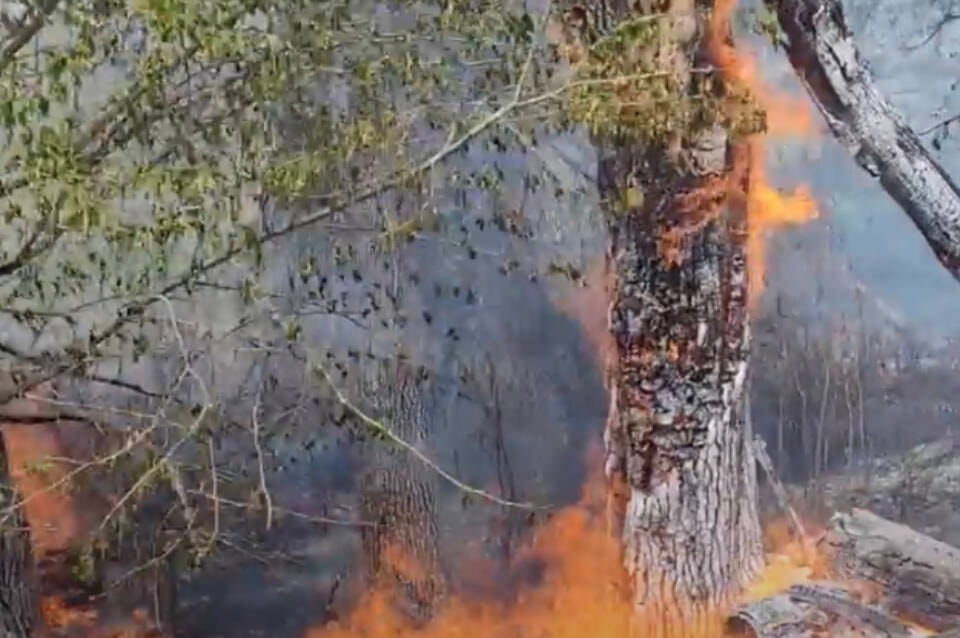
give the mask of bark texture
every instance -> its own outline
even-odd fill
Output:
[[[749,158],[747,149],[731,145],[724,130],[718,127],[661,148],[640,148],[628,142],[598,141],[600,190],[604,200],[619,201],[631,182],[640,184],[645,197],[639,207],[608,211],[609,241],[608,265],[615,281],[609,325],[617,346],[610,388],[611,408],[605,434],[608,476],[618,473],[629,490],[623,525],[626,567],[632,576],[636,599],[646,621],[655,624],[659,635],[691,636],[710,620],[710,610],[729,602],[761,563],[760,532],[756,509],[756,473],[750,433],[743,417],[743,397],[748,365],[748,334],[745,200],[729,194],[745,192]],[[706,14],[690,0],[674,0],[666,10],[675,14],[673,37],[659,51],[660,59],[682,75],[703,62]]]
[[[30,638],[37,624],[37,609],[35,595],[35,576],[30,532],[20,504],[20,498],[13,485],[10,475],[5,442],[0,435],[0,638]]]
[[[395,590],[399,595],[399,602],[413,620],[423,620],[430,616],[445,590],[440,568],[438,520],[435,505],[435,475],[404,451],[385,441],[372,441],[371,446],[371,467],[361,479],[361,505],[362,519],[375,524],[363,530],[362,544],[366,570],[370,577],[382,585]],[[373,390],[374,404],[388,426],[396,435],[414,445],[424,445],[430,433],[429,382],[421,378],[408,366],[399,364],[377,381]]]
[[[960,279],[960,189],[926,150],[903,116],[877,88],[871,73],[855,46],[839,0],[767,0],[777,13],[779,23],[786,36],[785,46],[792,64],[835,136],[850,152],[862,168],[880,181],[881,185],[902,208],[920,231],[940,262],[955,278]]]
[[[940,631],[960,627],[960,550],[902,525],[886,520],[868,511],[855,509],[848,513],[835,516],[830,529],[822,542],[827,553],[832,557],[841,576],[871,583],[881,591],[882,605],[893,613],[931,629]]]

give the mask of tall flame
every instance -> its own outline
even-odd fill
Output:
[[[765,141],[769,138],[807,138],[816,132],[810,107],[806,101],[783,94],[768,86],[760,76],[755,60],[729,42],[730,21],[738,0],[716,0],[711,17],[708,44],[709,53],[726,81],[747,89],[762,106],[766,114],[767,129],[765,133],[754,135],[748,140],[750,161],[747,206],[749,235],[747,249],[751,305],[755,304],[763,290],[766,264],[766,238],[769,231],[810,221],[819,215],[816,203],[806,186],[799,186],[791,193],[783,193],[770,184],[766,171]]]

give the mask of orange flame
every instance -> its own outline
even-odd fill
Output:
[[[749,235],[747,249],[748,253],[749,299],[754,305],[763,291],[766,264],[765,245],[769,231],[786,226],[801,224],[814,219],[818,216],[817,206],[808,189],[802,185],[789,194],[784,194],[769,184],[765,168],[765,140],[769,137],[808,137],[816,132],[810,106],[806,101],[781,94],[767,85],[760,76],[755,60],[733,46],[729,39],[731,17],[738,0],[717,0],[711,17],[708,39],[709,53],[726,80],[748,90],[760,102],[766,114],[767,131],[753,136],[748,141],[751,165],[747,197],[747,208]]]
[[[454,595],[443,601],[430,621],[419,625],[403,614],[392,590],[376,587],[364,593],[343,619],[308,630],[304,638],[396,638],[400,636],[414,636],[418,638],[488,638],[492,636],[518,636],[534,638],[582,638],[586,636],[601,636],[605,638],[719,638],[723,632],[723,618],[720,612],[693,628],[671,629],[667,635],[656,610],[634,608],[629,591],[628,580],[622,567],[619,537],[612,532],[605,516],[608,488],[599,470],[592,472],[578,504],[560,511],[535,533],[530,542],[512,561],[512,567],[519,570],[525,565],[540,565],[543,570],[535,581],[519,587],[506,601]],[[749,599],[784,589],[809,577],[814,570],[805,566],[802,553],[785,540],[784,546],[746,594]],[[488,572],[483,565],[471,565],[471,573]]]
[[[34,551],[38,554],[46,552],[66,549],[71,541],[76,538],[81,528],[81,510],[74,495],[63,489],[50,489],[67,473],[68,467],[65,463],[50,460],[69,457],[64,441],[64,432],[78,425],[64,422],[53,425],[6,423],[0,424],[7,451],[10,475],[15,487],[25,502],[23,506],[26,519],[29,523]],[[40,412],[42,406],[28,399],[17,399],[24,413]],[[40,388],[35,393],[42,394],[47,393],[47,388]],[[89,428],[84,424],[80,424],[85,429]]]

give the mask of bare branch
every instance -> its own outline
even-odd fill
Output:
[[[442,468],[425,454],[409,442],[398,436],[383,422],[372,417],[355,405],[339,388],[334,382],[328,371],[322,365],[315,365],[316,369],[320,372],[335,395],[338,401],[366,425],[406,451],[453,486],[465,493],[502,506],[532,510],[547,510],[549,506],[506,500],[479,488],[466,484]]]
[[[40,32],[50,16],[59,4],[59,0],[46,0],[29,18],[25,18],[17,30],[12,36],[7,44],[0,51],[0,73],[4,72],[9,65],[14,61],[19,51],[25,46]]]
[[[942,127],[946,127],[955,122],[960,122],[960,113],[959,113],[942,120],[931,126],[916,133],[920,136],[927,135]]]
[[[44,228],[43,222],[37,224],[30,236],[13,259],[0,265],[0,277],[11,275],[26,265],[38,255],[49,250],[56,242],[58,235],[55,235],[48,240],[44,242],[38,247],[36,245],[38,241],[43,234]]]
[[[775,7],[780,25],[787,36],[786,49],[791,63],[837,139],[849,151],[861,168],[879,180],[882,187],[900,206],[921,233],[939,261],[955,279],[960,280],[960,188],[926,149],[904,117],[878,89],[853,40],[839,0],[768,0]]]
[[[259,483],[259,491],[265,502],[266,508],[266,518],[265,527],[268,532],[271,529],[273,517],[273,504],[271,495],[267,485],[264,464],[264,457],[262,447],[260,441],[260,425],[259,414],[261,405],[262,391],[262,385],[257,391],[256,397],[252,411],[252,433],[258,467]]]
[[[93,382],[113,386],[124,389],[152,398],[164,398],[164,394],[148,390],[141,385],[119,379],[94,374],[86,376],[86,379]]]

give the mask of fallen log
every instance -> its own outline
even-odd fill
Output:
[[[811,638],[823,632],[829,627],[830,619],[826,614],[818,610],[812,605],[796,601],[786,594],[777,594],[744,606],[736,611],[729,619],[727,625],[727,635],[748,638]]]
[[[920,231],[940,262],[956,279],[960,279],[960,189],[924,147],[903,116],[877,88],[870,72],[854,43],[839,0],[767,0],[767,4],[776,11],[778,22],[786,37],[785,48],[792,65],[838,141],[846,147],[861,167],[879,180],[884,189],[906,213]]]
[[[875,586],[881,595],[880,606],[899,617],[936,631],[960,628],[960,550],[902,525],[882,518],[866,510],[855,509],[835,516],[820,544],[842,579],[864,582]]]
[[[754,638],[813,638],[823,636],[846,636],[853,635],[864,638],[911,638],[915,635],[909,627],[886,612],[859,599],[859,595],[837,584],[814,582],[791,587],[784,593],[754,602],[739,609],[728,622],[729,629],[736,635]]]
[[[919,626],[938,633],[934,638],[960,638],[960,549],[861,509],[854,509],[849,512],[836,514],[816,547],[831,564],[830,582],[814,581],[794,586],[779,594],[746,604],[735,610],[728,620],[729,633],[750,638],[812,638],[853,635],[865,638],[906,638],[923,635],[910,627]]]

